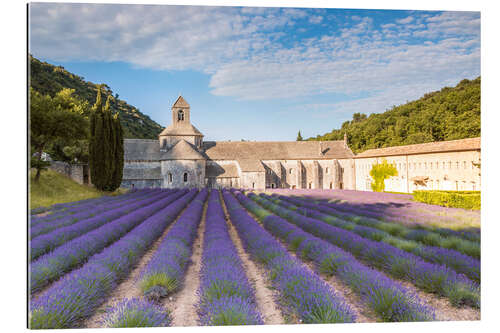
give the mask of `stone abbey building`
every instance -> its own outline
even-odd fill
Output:
[[[312,141],[258,142],[204,141],[202,133],[191,124],[190,106],[180,95],[172,107],[172,123],[160,133],[159,140],[124,139],[125,156],[122,186],[139,188],[150,187],[175,188],[188,187],[210,187],[217,188],[228,187],[262,189],[269,188],[352,189],[369,190],[369,170],[367,166],[385,157],[398,168],[398,177],[388,180],[386,190],[410,192],[418,186],[411,187],[412,182],[419,184],[426,183],[429,179],[428,173],[422,171],[439,170],[439,177],[448,177],[448,183],[443,180],[441,187],[456,185],[458,189],[480,189],[479,169],[472,163],[479,162],[480,138],[460,140],[453,141],[416,145],[369,150],[356,156],[347,145],[347,139],[335,141]],[[436,169],[436,161],[450,164],[464,166],[466,162],[470,169],[456,177],[456,172],[449,171],[441,176],[443,169]],[[424,169],[422,163],[429,166]],[[412,170],[412,163],[417,163]]]

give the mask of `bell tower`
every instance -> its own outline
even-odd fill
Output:
[[[189,125],[190,123],[190,106],[182,96],[179,96],[175,103],[173,104],[172,109],[172,123],[175,127]]]
[[[172,123],[161,132],[159,136],[160,150],[162,151],[166,151],[170,149],[178,142],[182,140],[187,142],[197,149],[202,149],[203,139],[203,134],[195,127],[191,124],[190,117],[190,106],[182,96],[179,96],[171,108],[172,110]]]

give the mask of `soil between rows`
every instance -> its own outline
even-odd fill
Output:
[[[265,269],[251,260],[249,254],[244,249],[240,238],[231,220],[221,193],[220,199],[224,212],[230,236],[237,250],[237,252],[243,263],[247,277],[254,287],[256,299],[257,307],[263,318],[264,324],[269,325],[277,325],[285,323],[282,313],[274,300],[278,298],[278,292],[270,289],[271,283],[267,278],[267,275]]]
[[[162,234],[147,251],[125,279],[121,281],[108,298],[106,302],[99,307],[94,314],[83,323],[83,327],[88,328],[103,328],[101,321],[104,318],[106,309],[112,306],[122,300],[129,298],[142,298],[142,293],[138,285],[137,280],[141,272],[151,260],[159,246],[170,230],[187,208],[189,204],[177,215],[175,220],[164,230]]]
[[[204,204],[201,220],[197,231],[197,235],[193,244],[193,250],[189,265],[187,269],[182,287],[178,292],[165,299],[163,302],[163,306],[171,312],[172,320],[172,326],[198,326],[198,321],[197,320],[198,316],[196,307],[199,299],[197,291],[198,291],[200,283],[200,276],[203,247],[204,234],[206,222],[206,215],[208,204],[208,197]]]

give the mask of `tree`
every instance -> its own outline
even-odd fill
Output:
[[[303,138],[302,138],[300,130],[299,130],[296,141],[303,141]]]
[[[41,171],[46,169],[48,165],[42,158],[42,154],[47,147],[58,140],[64,140],[69,141],[81,139],[86,139],[88,135],[88,120],[84,115],[89,105],[73,96],[74,90],[70,89],[62,89],[53,98],[49,95],[43,95],[31,88],[30,89],[30,118],[29,122],[30,134],[30,143],[32,151],[36,154],[31,154],[30,163],[31,167],[36,169],[35,182],[39,181]]]
[[[397,169],[392,165],[387,162],[387,160],[383,159],[382,163],[378,163],[373,165],[370,171],[370,175],[373,180],[371,184],[372,190],[376,192],[383,192],[385,189],[385,183],[384,181],[392,176],[397,176],[398,174]]]
[[[117,114],[114,117],[111,113],[110,103],[112,96],[108,94],[105,107],[102,107],[102,97],[101,92],[102,86],[99,86],[95,105],[92,109],[90,124],[90,131],[91,135],[89,145],[89,161],[91,172],[91,179],[93,184],[99,189],[105,191],[113,191],[120,186],[122,180],[123,166],[123,130]]]

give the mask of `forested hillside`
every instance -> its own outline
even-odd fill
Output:
[[[426,94],[420,99],[393,108],[383,113],[367,115],[362,113],[355,113],[352,120],[344,122],[340,129],[335,129],[328,133],[307,140],[341,140],[347,132],[349,147],[356,153],[368,149],[420,143],[468,138],[480,136],[481,125],[480,120],[480,90],[481,79],[479,77],[471,81],[464,78],[455,88],[446,87],[440,90]]]
[[[50,94],[52,97],[63,88],[75,89],[75,95],[84,100],[88,101],[89,105],[93,105],[96,101],[97,89],[97,84],[84,80],[84,78],[69,72],[60,66],[55,66],[38,60],[30,55],[30,83],[32,88],[43,94]],[[140,112],[137,108],[118,98],[119,97],[116,93],[110,104],[113,113],[119,113],[121,122],[123,129],[125,138],[156,139],[161,131],[162,127],[146,115]],[[108,95],[113,95],[113,91],[104,83],[102,92],[104,101]]]

